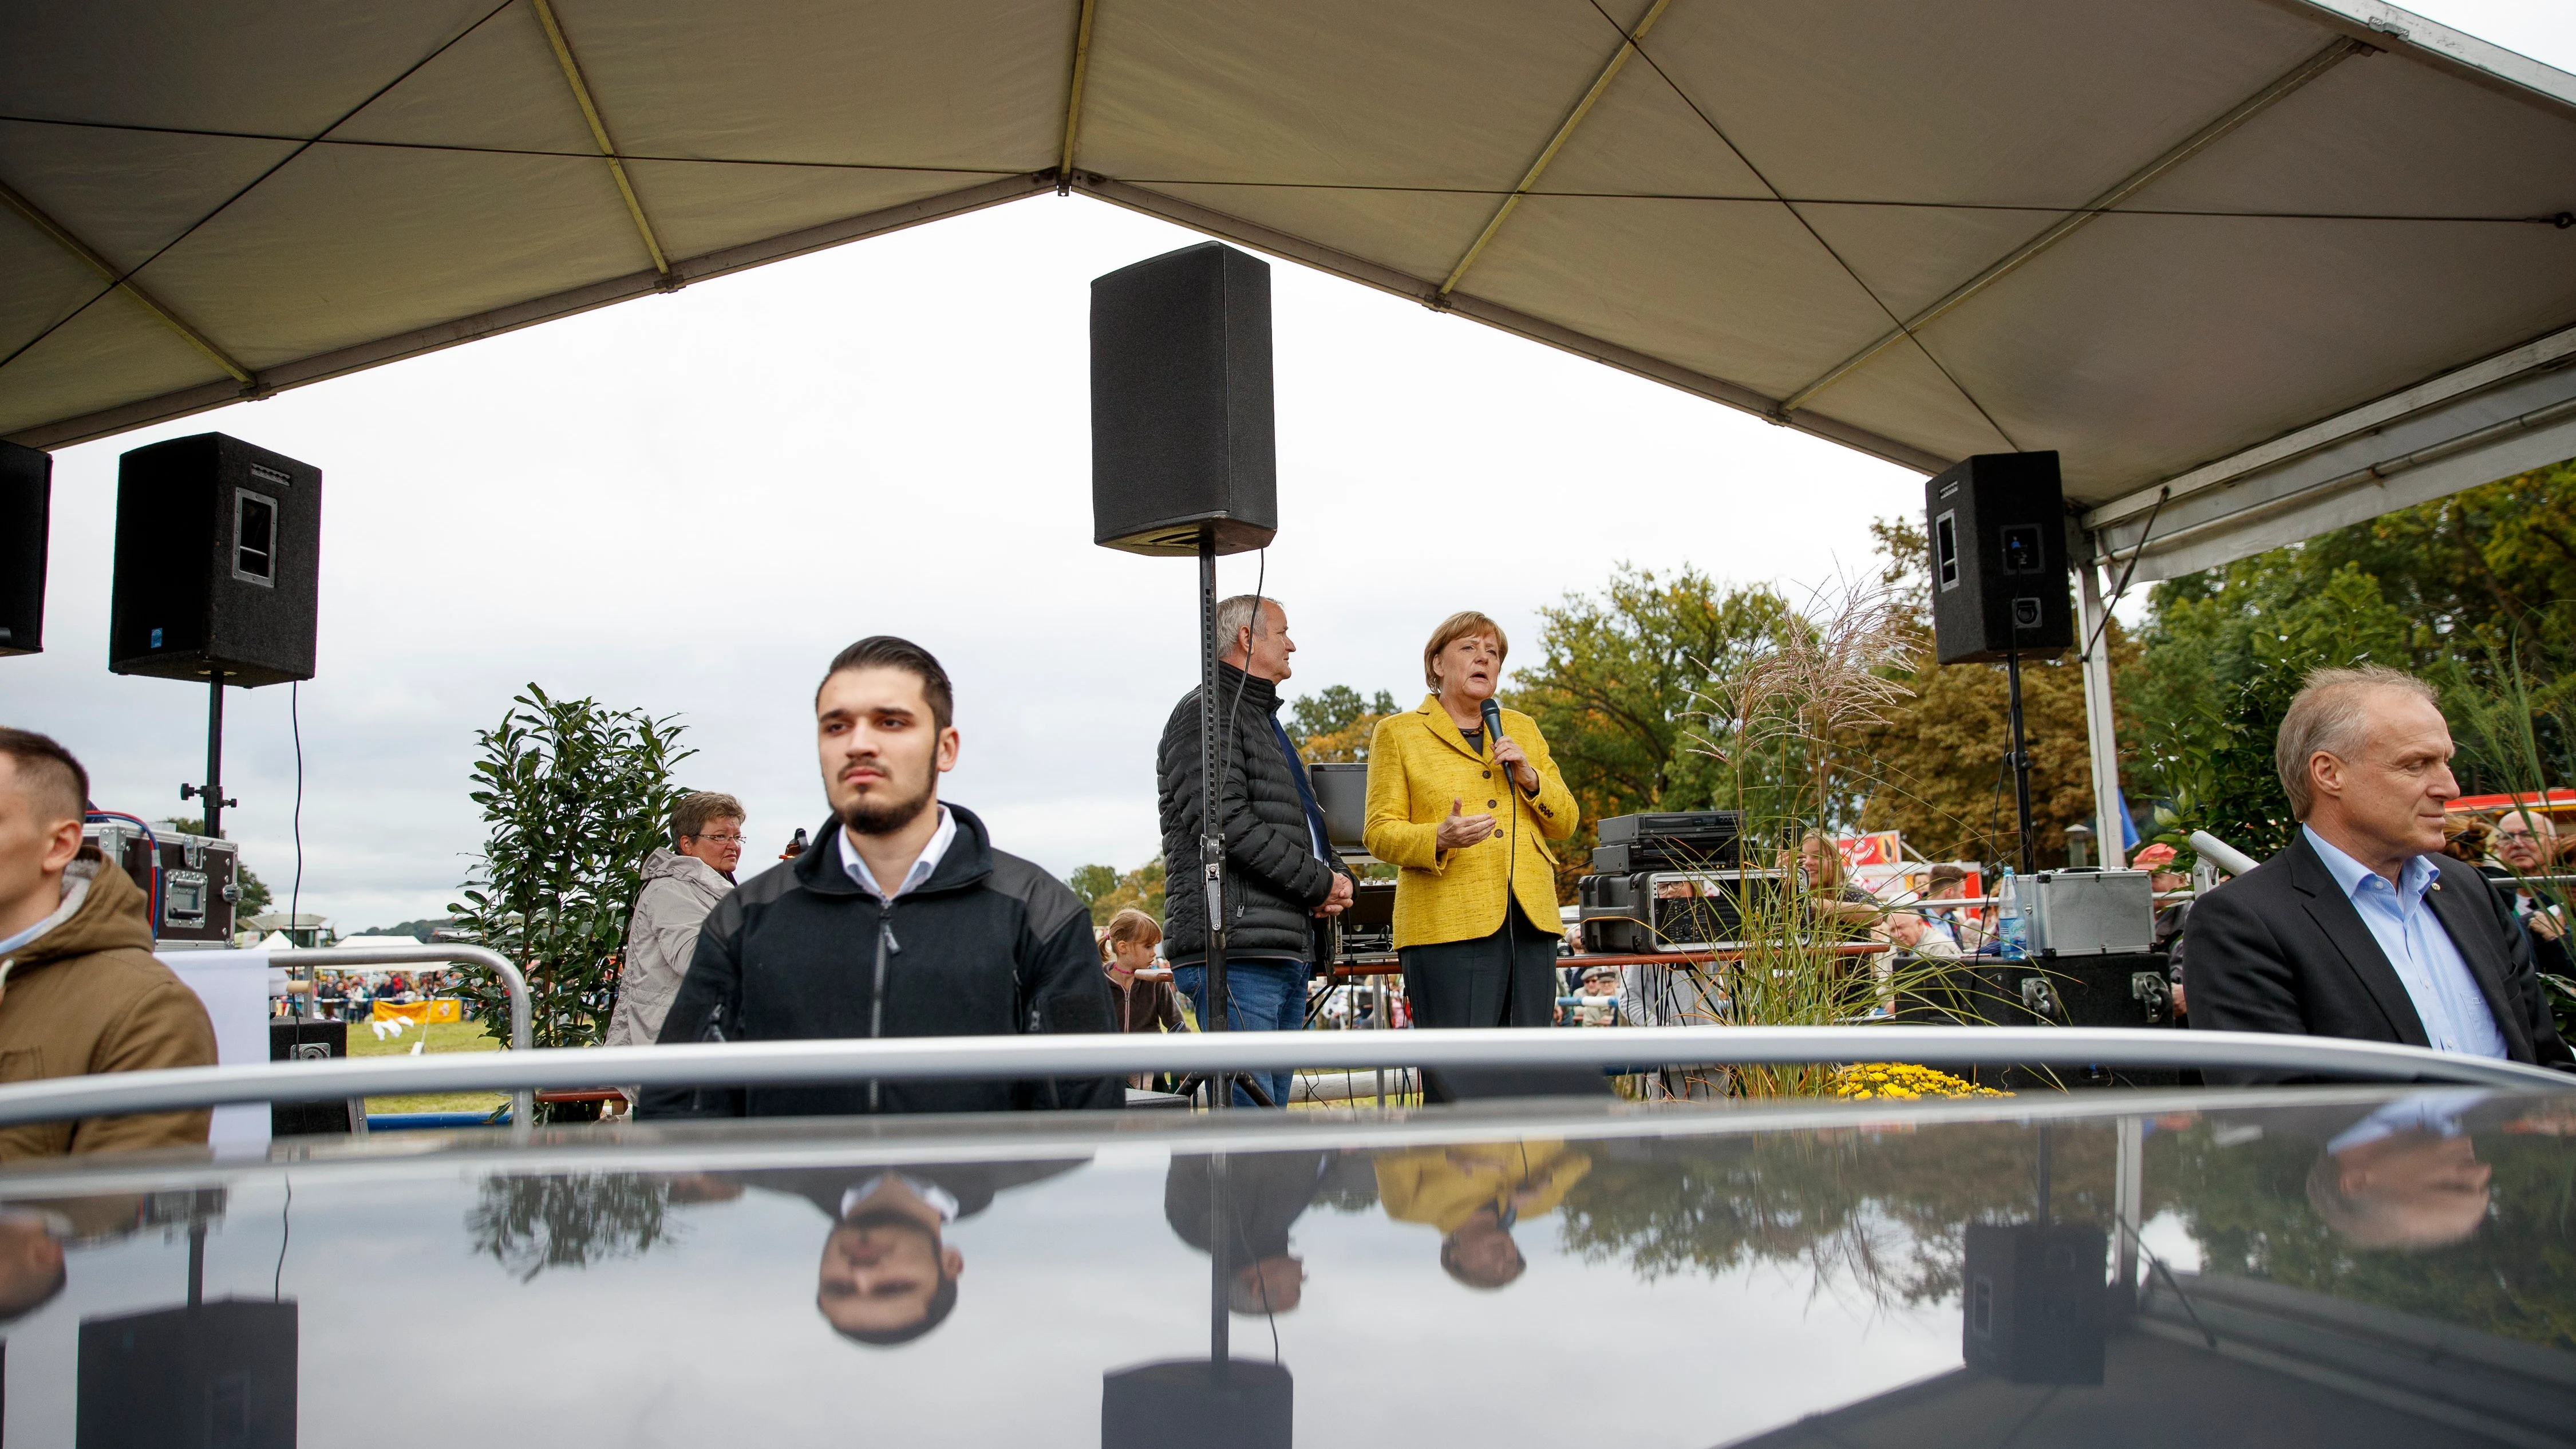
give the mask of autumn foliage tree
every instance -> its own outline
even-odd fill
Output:
[[[2005,759],[2009,746],[2007,676],[2003,664],[1939,665],[1933,649],[1925,536],[1912,520],[1882,520],[1872,526],[1882,560],[1882,579],[1898,595],[1919,645],[1908,685],[1913,698],[1865,737],[1873,779],[1859,821],[1864,830],[1901,829],[1909,845],[1929,858],[2010,861],[2019,855],[2013,784]],[[2022,660],[2025,739],[2031,755],[2036,852],[2043,866],[2064,862],[2066,827],[2091,821],[2094,811],[2082,678],[2074,651]],[[2116,675],[2136,661],[2138,649],[2115,622],[2106,641]]]

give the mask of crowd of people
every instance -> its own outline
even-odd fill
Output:
[[[926,649],[875,635],[832,659],[814,696],[818,764],[832,813],[772,867],[739,880],[746,814],[734,796],[689,794],[644,868],[608,1038],[612,1044],[1167,1031],[1209,1021],[1207,895],[1175,888],[1161,920],[1127,910],[1098,930],[1067,884],[998,847],[980,816],[939,796],[961,748],[948,674]],[[2557,826],[2539,809],[2457,820],[2450,737],[2430,687],[2402,673],[2371,667],[2317,672],[2281,721],[2275,759],[2299,831],[2285,851],[2160,923],[2179,959],[2177,999],[2194,1027],[2377,1040],[2569,1068],[2539,977],[2567,967],[2563,913],[2536,880],[2559,866]],[[1440,621],[1424,646],[1422,702],[1376,724],[1368,756],[1366,851],[1396,867],[1393,936],[1410,1024],[1446,1028],[1530,1027],[1622,1021],[1627,984],[1598,972],[1564,973],[1554,867],[1581,818],[1536,721],[1496,703],[1509,643],[1493,619],[1469,610]],[[202,1007],[157,960],[140,891],[81,840],[88,780],[72,754],[45,736],[0,729],[0,1046],[70,1071],[211,1064],[214,1050]],[[1296,649],[1280,602],[1246,595],[1222,602],[1214,822],[1203,819],[1197,691],[1176,703],[1156,757],[1166,859],[1192,861],[1210,825],[1223,844],[1229,1029],[1299,1030],[1307,1023],[1320,935],[1356,894],[1295,745],[1276,717]],[[1101,1077],[1018,1081],[864,1081],[816,1085],[651,1087],[628,1094],[644,1119],[1120,1107],[1134,1082]],[[1923,899],[1892,909],[1849,881],[1833,841],[1811,833],[1792,857],[1805,911],[1914,960],[1939,964],[1986,945],[1956,867],[1934,868]],[[204,1112],[0,1132],[0,1156],[203,1139]],[[327,973],[317,997],[344,1010],[439,992],[441,973]],[[1237,1078],[1239,1103],[1286,1105],[1287,1074]]]

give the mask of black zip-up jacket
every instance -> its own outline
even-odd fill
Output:
[[[1271,719],[1280,703],[1275,684],[1220,663],[1218,673],[1221,792],[1217,810],[1226,853],[1225,894],[1229,956],[1313,960],[1315,919],[1311,910],[1325,901],[1342,866],[1318,857],[1293,771],[1305,766],[1284,756]],[[1168,720],[1158,751],[1158,800],[1168,876],[1164,955],[1174,965],[1203,964],[1207,953],[1207,926],[1200,862],[1201,812],[1199,691],[1185,694]]]
[[[980,819],[951,804],[958,829],[952,845],[923,886],[887,904],[861,890],[842,866],[837,822],[827,822],[813,848],[744,882],[711,912],[662,1030],[662,1044],[725,1041],[1115,1032],[1115,1018],[1086,909],[1068,887],[1028,861],[992,849]],[[1124,1084],[1107,1077],[1026,1081],[864,1080],[829,1085],[651,1088],[642,1093],[637,1115],[643,1118],[843,1115],[1122,1107]]]

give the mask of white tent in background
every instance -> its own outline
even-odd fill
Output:
[[[1896,7],[1864,0],[1311,0],[800,0],[754,8],[649,0],[131,0],[75,7],[17,2],[0,62],[0,434],[37,448],[88,440],[914,224],[1047,193],[1083,193],[1378,287],[1923,470],[1997,449],[2057,449],[2089,558],[2145,580],[2193,570],[2576,453],[2576,78],[2373,0],[1999,0]],[[2091,660],[2097,793],[2108,801],[2108,681]],[[2087,619],[2099,616],[2097,568],[2079,571]]]

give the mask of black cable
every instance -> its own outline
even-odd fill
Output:
[[[85,302],[0,359],[2,369],[119,288],[320,141],[511,6],[516,0],[504,1],[373,92],[311,138],[280,138],[296,140],[295,148],[231,194],[133,267],[128,269]]]
[[[272,1301],[280,1299],[282,1295],[282,1270],[291,1237],[291,1216],[292,1188],[291,1179],[283,1179],[285,1196],[281,1211],[281,1243],[272,1288]]]
[[[2107,628],[2113,610],[2123,597],[2151,535],[2154,522],[2171,494],[2171,486],[2167,485],[2159,490],[2159,496],[2150,509],[2138,539],[2110,599],[2103,605],[2102,616],[2078,659],[2088,659]]]

